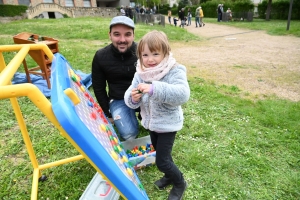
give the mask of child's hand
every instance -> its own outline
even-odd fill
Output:
[[[133,88],[131,92],[132,100],[135,102],[139,102],[141,97],[142,97],[143,93],[136,88]]]
[[[151,88],[151,84],[140,83],[137,88],[137,90],[138,90],[143,93],[149,93]]]

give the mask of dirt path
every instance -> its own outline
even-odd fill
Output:
[[[177,61],[187,66],[189,75],[201,77],[207,80],[211,80],[218,84],[233,85],[238,87],[253,98],[263,98],[264,96],[275,95],[281,98],[288,99],[294,101],[300,101],[300,38],[289,36],[271,36],[262,31],[254,31],[236,28],[223,25],[212,24],[206,23],[205,27],[195,28],[193,21],[191,26],[185,27],[188,31],[205,39],[199,42],[176,43],[172,43],[172,50]]]

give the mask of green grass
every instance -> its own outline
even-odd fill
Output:
[[[300,37],[300,20],[294,20],[290,21],[289,31],[288,29],[287,31],[287,20],[273,20],[267,21],[263,19],[253,19],[253,22],[241,21],[221,22],[217,22],[217,20],[212,18],[204,18],[205,23],[206,22],[225,25],[231,26],[239,28],[244,28],[252,30],[263,30],[267,32],[268,34],[273,35],[291,35],[295,36]]]
[[[299,129],[300,125],[300,103],[280,99],[272,97],[257,101],[248,100],[240,98],[244,92],[235,86],[216,85],[199,77],[189,79],[191,90],[191,99],[183,106],[185,119],[184,127],[177,135],[173,152],[175,162],[183,172],[189,186],[184,199],[228,199],[271,200],[275,199],[286,200],[294,200],[299,199],[300,193],[299,177],[300,163]],[[1,25],[0,40],[0,45],[13,44],[12,36],[20,32],[31,32],[59,39],[60,52],[65,56],[73,67],[86,73],[90,73],[91,61],[96,50],[108,44],[108,28],[109,19],[91,18],[67,18],[56,20],[23,20]],[[22,199],[30,199],[32,176],[33,169],[12,108],[8,99],[0,100],[0,199],[7,200]],[[64,138],[60,135],[58,131],[27,97],[17,98],[40,165],[79,154],[74,147]],[[38,199],[79,199],[96,172],[87,161],[82,160],[41,171],[48,177],[47,181],[39,183]],[[167,198],[170,187],[165,191],[157,191],[153,186],[153,182],[163,175],[153,166],[137,171],[150,199],[158,200]],[[155,28],[166,32],[172,42],[202,40],[182,29],[169,26],[165,28],[155,26],[137,25],[136,34],[136,42],[140,39],[143,34]],[[5,59],[8,63],[15,53],[5,53]],[[261,28],[265,30],[269,28],[266,23],[262,23]],[[141,127],[141,136],[146,135],[146,131]],[[242,23],[235,23],[244,28]]]

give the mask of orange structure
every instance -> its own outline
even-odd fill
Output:
[[[51,69],[51,64],[52,62],[44,52],[45,51],[39,50],[31,50],[30,49],[29,54],[34,60],[38,65],[38,66],[32,68],[28,68],[25,58],[23,61],[23,63],[27,79],[29,83],[31,83],[30,74],[33,74],[40,75],[46,80],[48,88],[50,89],[51,87],[50,81]],[[13,38],[15,44],[46,44],[50,50],[53,54],[59,52],[58,45],[58,40],[49,37],[43,36],[38,36],[40,35],[25,32],[15,35]]]

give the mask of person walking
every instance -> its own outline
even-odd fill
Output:
[[[161,178],[153,183],[160,190],[165,189],[166,186],[173,184],[167,200],[181,200],[187,187],[187,183],[178,167],[174,162],[172,156],[172,150],[175,140],[177,132],[183,128],[183,113],[181,105],[187,102],[190,96],[190,88],[187,80],[186,67],[178,63],[172,55],[170,46],[166,34],[160,31],[154,30],[144,35],[138,44],[137,51],[138,62],[137,63],[137,71],[131,85],[127,90],[124,97],[126,105],[134,109],[140,106],[142,118],[141,125],[149,131],[152,144],[156,151],[156,167],[165,175]]]
[[[168,19],[170,25],[171,23],[171,18],[172,14],[171,10],[168,10]]]
[[[200,27],[205,26],[205,23],[203,21],[204,14],[201,6],[199,7],[200,17]]]
[[[179,12],[178,17],[181,21],[180,27],[184,28],[185,22],[185,17],[184,8],[182,8]]]
[[[123,6],[121,6],[120,10],[121,16],[126,16],[126,14],[125,10]]]
[[[187,21],[187,26],[190,26],[191,24],[192,14],[190,8],[188,10],[187,19],[188,23]]]
[[[219,4],[217,10],[218,18],[218,22],[222,21],[221,20],[222,16],[221,4]]]
[[[199,8],[197,8],[195,13],[195,17],[196,29],[199,25],[200,28],[200,13]]]
[[[109,30],[109,37],[112,43],[98,50],[97,50],[92,61],[92,83],[95,96],[104,113],[115,126],[122,139],[127,140],[135,139],[139,131],[139,126],[136,114],[136,110],[128,107],[124,101],[124,93],[130,85],[136,70],[135,64],[137,63],[136,50],[137,45],[134,41],[134,32],[135,26],[133,20],[125,16],[116,16],[111,20]]]

